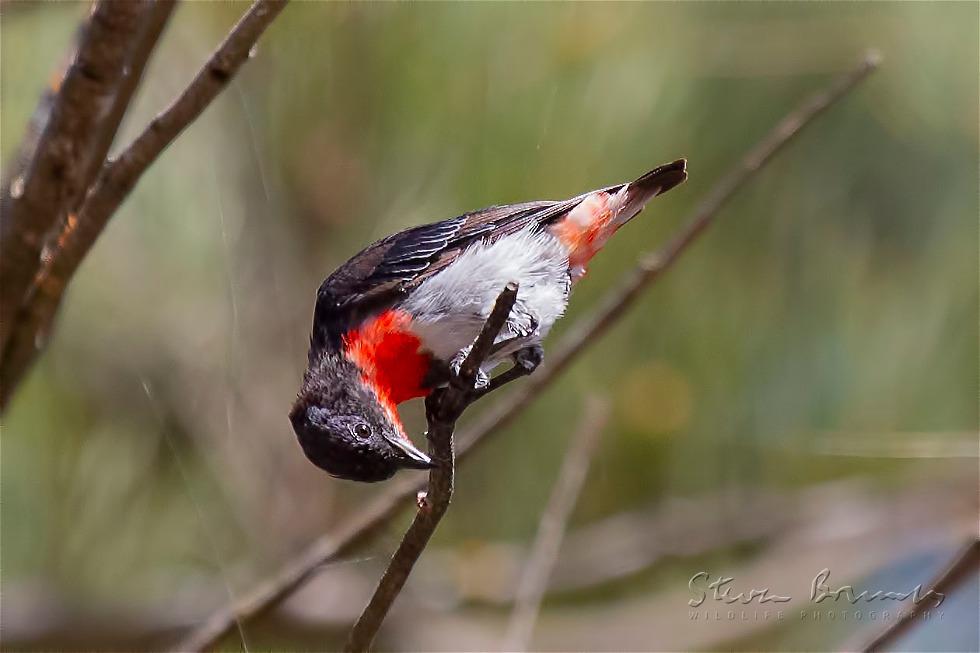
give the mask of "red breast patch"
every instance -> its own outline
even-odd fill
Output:
[[[431,358],[428,354],[420,351],[421,341],[411,330],[411,317],[407,312],[393,309],[381,313],[345,335],[344,342],[347,357],[361,369],[365,380],[375,391],[379,399],[388,408],[410,399],[428,395],[432,389],[423,387],[423,381],[429,369]]]

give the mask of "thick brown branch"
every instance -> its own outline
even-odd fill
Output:
[[[39,273],[12,322],[13,331],[5,345],[0,363],[0,409],[5,408],[14,389],[46,339],[68,283],[106,225],[146,170],[178,135],[201,114],[227,84],[247,59],[257,40],[285,5],[286,0],[257,0],[201,69],[189,85],[117,158],[104,166],[76,216],[70,216],[49,261]]]
[[[449,506],[453,491],[455,457],[453,438],[456,422],[475,397],[474,384],[479,369],[490,353],[494,342],[504,325],[516,301],[518,286],[510,282],[499,295],[492,311],[478,337],[456,374],[451,375],[448,387],[430,395],[426,402],[429,431],[430,455],[437,465],[429,474],[427,495],[420,501],[416,516],[388,565],[372,597],[352,629],[346,647],[346,651],[357,652],[368,649],[395,599],[401,591],[414,566]]]
[[[0,180],[0,221],[8,220],[13,208],[14,198],[22,195],[27,170],[31,164],[43,133],[47,126],[58,96],[58,92],[72,63],[74,55],[86,33],[86,25],[81,25],[77,28],[74,42],[51,77],[52,82],[45,87],[31,116],[15,153],[3,168],[3,176]]]
[[[40,265],[40,255],[46,237],[71,205],[75,204],[85,191],[84,171],[92,145],[97,138],[99,124],[123,74],[133,41],[138,32],[138,22],[145,3],[101,0],[94,7],[75,56],[55,97],[51,112],[23,176],[12,180],[3,190],[5,212],[0,224],[0,276],[4,280],[0,292],[0,344],[6,342],[14,326],[14,317]]]
[[[856,68],[838,79],[826,89],[806,101],[769,132],[737,165],[735,169],[718,182],[675,238],[653,255],[645,256],[617,290],[611,291],[605,304],[595,313],[577,323],[549,356],[549,362],[529,377],[521,390],[492,405],[477,424],[457,439],[457,463],[467,457],[492,434],[511,422],[540,395],[577,356],[615,322],[637,298],[641,290],[655,281],[710,224],[734,193],[807,125],[827,108],[844,97],[877,67],[877,57],[868,54]],[[319,538],[302,553],[238,600],[220,609],[178,645],[181,651],[200,651],[212,647],[239,622],[250,620],[265,612],[305,583],[319,567],[348,554],[377,534],[423,488],[423,483],[407,479],[388,491],[336,532]]]
[[[517,590],[503,650],[515,652],[527,649],[548,583],[563,541],[567,524],[585,481],[594,453],[609,415],[609,402],[592,397],[586,407],[584,419],[569,448],[545,510],[542,514],[533,546],[524,568]]]
[[[122,63],[121,79],[115,86],[109,110],[101,112],[103,116],[94,129],[88,151],[79,153],[79,168],[83,169],[79,177],[78,187],[87,191],[103,163],[142,76],[146,64],[176,6],[176,0],[148,0],[141,3],[135,2],[131,8],[142,4],[138,25],[133,31],[127,57]],[[17,153],[5,173],[2,183],[2,215],[9,216],[15,202],[24,192],[25,172],[31,164],[58,98],[59,86],[51,86],[44,91],[27,127]],[[78,206],[85,196],[85,192],[78,192],[66,209],[69,213],[78,211]],[[89,31],[80,26],[76,44],[71,51],[78,50]],[[68,57],[57,79],[64,80],[72,62]],[[31,272],[32,277],[43,262],[37,259]],[[65,228],[62,223],[54,228]],[[4,331],[4,340],[9,332]]]
[[[921,594],[924,599],[912,605],[910,609],[867,643],[860,650],[870,653],[883,650],[897,638],[911,628],[922,613],[936,605],[929,593],[941,594],[945,597],[961,583],[969,579],[976,580],[978,570],[980,570],[980,539],[974,539],[969,542],[956,554],[948,565],[929,583]]]

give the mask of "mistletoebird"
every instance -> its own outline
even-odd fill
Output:
[[[486,208],[436,223],[411,228],[374,242],[325,279],[317,292],[307,370],[289,417],[308,460],[335,477],[368,482],[385,480],[402,468],[427,469],[434,463],[409,440],[395,406],[410,399],[426,396],[448,380],[448,370],[459,366],[486,321],[501,290],[512,280],[520,285],[515,304],[480,372],[477,388],[487,385],[491,369],[508,359],[524,373],[529,373],[542,361],[541,341],[566,309],[573,285],[585,275],[589,261],[616,231],[642,210],[647,201],[685,181],[686,161],[678,160],[651,170],[634,181],[586,193],[564,201],[538,201]]]

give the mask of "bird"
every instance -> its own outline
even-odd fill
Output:
[[[396,407],[404,401],[427,396],[447,382],[449,371],[458,368],[488,317],[500,292],[512,281],[518,285],[516,301],[476,379],[476,389],[489,387],[492,369],[509,360],[517,376],[531,373],[543,360],[542,340],[566,309],[573,286],[585,276],[589,262],[615,232],[642,211],[648,201],[687,180],[686,159],[680,159],[650,170],[635,180],[591,191],[563,201],[537,201],[493,206],[434,223],[412,227],[372,243],[329,275],[317,290],[306,372],[288,417],[308,461],[336,478],[367,482],[385,481],[401,469],[431,469],[435,463],[409,439]]]

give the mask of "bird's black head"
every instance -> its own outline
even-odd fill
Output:
[[[328,354],[310,366],[289,417],[305,455],[313,463],[334,477],[365,482],[388,480],[399,468],[428,469],[434,466],[428,456],[415,447],[406,436],[396,414],[381,404],[376,394],[363,380],[359,369],[340,355]]]

